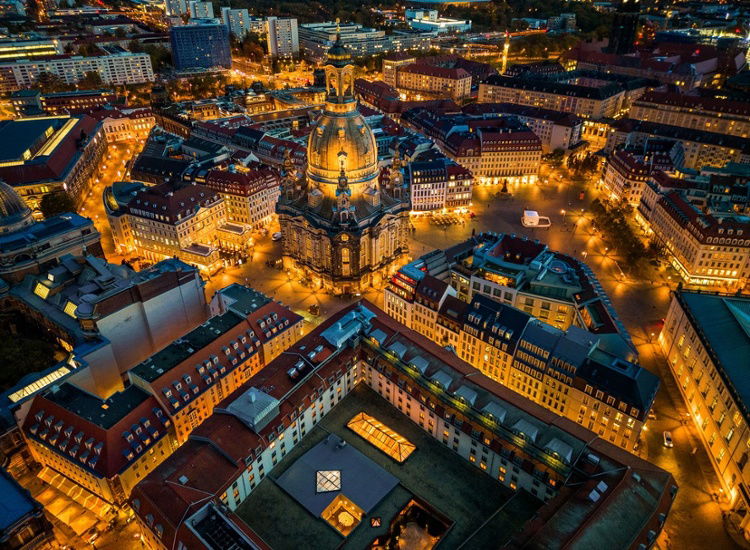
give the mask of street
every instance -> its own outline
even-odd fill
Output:
[[[665,316],[670,300],[670,283],[667,273],[651,267],[648,273],[632,274],[615,252],[607,247],[600,234],[594,231],[586,210],[596,195],[593,187],[586,188],[584,198],[580,199],[581,186],[556,177],[548,183],[509,188],[512,198],[501,199],[499,186],[475,186],[472,210],[477,216],[472,219],[466,214],[461,223],[445,227],[431,226],[428,216],[413,217],[416,230],[411,239],[410,256],[415,258],[435,248],[444,248],[484,231],[523,235],[545,242],[553,249],[585,260],[597,275],[639,350],[642,365],[661,377],[662,384],[654,406],[656,420],[650,420],[641,452],[643,457],[672,473],[680,488],[664,530],[658,541],[660,548],[735,548],[734,543],[724,529],[719,505],[712,496],[718,484],[692,422],[684,420],[686,410],[656,343],[659,323]],[[209,300],[216,290],[235,282],[248,285],[284,303],[307,319],[305,332],[352,301],[301,285],[285,272],[269,266],[266,262],[281,257],[281,243],[264,237],[257,239],[249,261],[242,265],[225,269],[206,281],[206,295]],[[110,261],[120,262],[120,256],[113,256],[112,240],[101,206],[101,188],[93,190],[83,215],[94,216],[102,236],[102,243]],[[112,148],[97,186],[102,186],[116,179],[127,153],[128,147],[118,146]],[[543,229],[523,228],[519,220],[526,207],[551,218],[552,227]],[[374,289],[363,297],[382,307],[382,291]],[[663,430],[671,430],[675,447],[667,450],[662,443]],[[315,303],[320,307],[320,316],[311,316],[308,308]],[[275,224],[270,228],[269,235],[278,230]]]

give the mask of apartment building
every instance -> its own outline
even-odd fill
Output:
[[[387,313],[393,311],[403,320],[404,324],[443,346],[452,346],[458,356],[492,379],[506,386],[527,398],[598,433],[617,445],[632,450],[638,439],[658,386],[657,378],[620,355],[621,350],[610,352],[612,342],[607,335],[600,336],[574,325],[562,330],[535,318],[526,312],[478,293],[467,303],[458,299],[454,289],[447,283],[429,275],[423,275],[410,292],[402,274],[395,275],[383,299]],[[640,388],[638,392],[630,393],[634,386]],[[645,401],[639,395],[649,396]]]
[[[64,45],[58,38],[42,39],[21,39],[17,36],[12,38],[0,40],[0,61],[45,57],[64,54]]]
[[[262,34],[266,32],[266,24],[263,19],[250,16],[247,9],[235,9],[228,7],[221,7],[221,18],[223,23],[228,27],[231,34],[241,40],[248,34],[252,32],[258,34]]]
[[[269,224],[273,218],[280,191],[280,180],[277,172],[263,165],[257,165],[247,170],[239,171],[210,170],[206,175],[204,185],[213,191],[218,192],[226,204],[227,218],[230,222],[237,222],[258,228]]]
[[[113,90],[81,90],[43,94],[40,90],[21,90],[11,94],[11,101],[15,113],[17,117],[37,115],[44,113],[51,115],[72,114],[89,114],[116,102],[116,96]]]
[[[745,138],[750,137],[750,103],[727,98],[705,97],[669,92],[661,92],[651,91],[646,93],[633,103],[628,115],[630,118],[673,126],[692,129]]]
[[[227,538],[250,547],[270,544],[240,518],[240,505],[274,474],[274,468],[332,412],[359,402],[368,403],[366,410],[377,416],[386,406],[455,453],[456,461],[465,461],[487,475],[487,479],[516,491],[527,491],[544,502],[538,512],[547,522],[527,522],[511,541],[518,546],[529,540],[561,540],[563,530],[566,544],[577,544],[584,538],[595,545],[652,545],[668,512],[677,489],[670,475],[615,447],[605,439],[522,398],[447,351],[391,319],[364,300],[337,313],[260,372],[217,407],[213,415],[194,430],[187,442],[164,465],[139,484],[130,500],[145,541],[154,548],[189,547],[199,549],[209,547],[204,538],[208,514]],[[595,517],[598,523],[619,517],[634,491],[640,497],[628,512],[639,517],[617,532],[602,534],[588,527]],[[580,501],[586,501],[586,514],[574,516],[577,526],[571,529],[568,506],[580,510]],[[388,435],[386,445],[398,441]],[[597,483],[596,496],[590,492]]]
[[[462,68],[448,68],[422,63],[414,63],[397,68],[395,88],[409,97],[417,99],[430,98],[448,98],[459,101],[470,96],[472,76]]]
[[[658,340],[682,396],[722,489],[721,505],[729,508],[732,518],[745,537],[750,536],[750,518],[747,513],[750,503],[750,494],[747,488],[750,478],[750,467],[748,463],[750,436],[744,367],[747,363],[747,351],[750,347],[747,312],[750,300],[744,296],[679,290],[674,293]]]
[[[134,367],[128,373],[129,382],[154,396],[173,423],[178,444],[184,443],[193,429],[211,415],[217,405],[279,355],[280,351],[292,346],[302,336],[303,318],[270,298],[252,289],[235,284],[219,291],[224,302],[232,302],[223,311]]]
[[[539,138],[525,125],[516,118],[506,117],[501,118],[497,117],[488,119],[461,114],[447,114],[422,107],[418,107],[402,113],[401,122],[423,133],[434,140],[443,153],[468,170],[483,183],[507,183],[524,184],[536,182],[541,162],[542,147]]]
[[[462,108],[462,112],[469,115],[487,118],[506,116],[513,116],[529,127],[541,141],[543,154],[547,154],[558,149],[565,151],[571,150],[582,143],[583,121],[574,114],[541,108],[509,103],[473,103]]]
[[[442,211],[462,211],[471,205],[473,181],[473,175],[471,171],[440,154],[428,154],[421,155],[415,160],[409,163],[406,176],[406,181],[409,189],[412,209],[412,213]]]
[[[170,29],[170,41],[174,66],[179,71],[212,70],[231,69],[232,62],[228,27],[215,19],[191,19],[188,24],[175,26]]]
[[[550,75],[530,74],[523,74],[511,77],[498,75],[489,76],[479,86],[478,103],[507,103],[544,108],[555,111],[572,113],[583,119],[591,119],[614,118],[627,111],[632,101],[643,93],[648,85],[648,81],[603,73],[580,71],[569,71]]]
[[[154,75],[150,57],[145,53],[123,52],[98,56],[88,57],[66,55],[43,58],[10,60],[0,63],[0,92],[12,92],[32,87],[42,73],[50,73],[58,77],[66,84],[75,85],[89,72],[98,73],[105,84],[112,85],[141,84],[154,81]]]
[[[105,189],[104,194],[105,209],[116,247],[152,261],[176,257],[206,272],[213,273],[224,264],[220,256],[220,250],[242,251],[247,247],[250,229],[247,225],[227,222],[227,208],[219,193],[203,185],[180,182],[176,185],[165,183],[150,187],[138,183],[120,182]]]
[[[698,129],[686,128],[654,122],[624,118],[611,123],[604,150],[610,153],[620,146],[641,147],[649,140],[656,139],[679,141],[683,147],[682,160],[682,168],[699,170],[707,166],[722,167],[729,163],[750,164],[750,141],[741,137]]]
[[[432,251],[404,266],[393,276],[385,291],[385,310],[392,316],[408,326],[419,320],[413,317],[411,310],[420,281],[436,279],[441,284],[436,288],[450,287],[450,293],[463,303],[469,303],[479,294],[519,309],[561,330],[576,326],[615,342],[620,349],[630,348],[631,358],[635,356],[635,349],[625,328],[617,315],[597,278],[586,264],[566,255],[551,250],[541,242],[506,234],[483,233],[447,249]],[[429,319],[425,310],[420,313],[422,321],[429,320],[428,331],[436,322],[436,310]],[[454,303],[457,312],[462,310]]]
[[[154,397],[138,387],[131,386],[104,399],[84,391],[67,382],[38,394],[33,398],[22,426],[22,431],[33,459],[43,467],[38,476],[46,483],[60,485],[62,480],[80,488],[77,501],[103,519],[111,519],[111,511],[125,504],[134,486],[174,451],[179,446],[170,419]]]
[[[298,27],[296,18],[278,18],[273,16],[266,18],[266,23],[267,43],[269,55],[273,57],[295,57],[299,55],[300,45]]]
[[[129,109],[125,108],[114,109],[110,108],[93,112],[90,116],[102,122],[102,129],[107,143],[129,142],[146,140],[155,124],[155,115],[150,107]]]
[[[666,249],[671,264],[687,284],[702,287],[716,287],[728,289],[744,289],[750,277],[750,221],[747,217],[711,209],[704,211],[690,201],[689,195],[682,189],[667,189],[663,191],[652,181],[647,184],[638,209],[638,218],[652,237]]]
[[[649,180],[651,171],[649,166],[641,162],[631,153],[623,148],[612,153],[608,158],[601,181],[611,198],[616,201],[625,201],[636,208],[640,203],[640,199],[647,181]]]
[[[192,0],[188,4],[189,13],[191,19],[213,19],[214,17],[213,5],[211,2]]]
[[[383,57],[382,64],[382,69],[383,81],[388,85],[394,88],[398,87],[397,86],[398,69],[405,67],[416,63],[417,59],[415,56],[406,52],[399,52],[395,53],[391,53]]]

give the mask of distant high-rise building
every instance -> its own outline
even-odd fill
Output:
[[[196,1],[194,0],[189,2],[189,10],[191,19],[209,19],[214,18],[213,4],[211,2],[201,1]]]
[[[241,39],[250,32],[261,33],[265,31],[265,22],[260,18],[251,17],[247,9],[234,9],[227,7],[221,7],[221,15],[222,21],[229,29],[229,30],[236,38]]]
[[[165,0],[165,11],[167,16],[180,16],[184,14],[189,12],[188,4],[187,4],[186,0]]]
[[[174,66],[178,71],[190,69],[231,68],[231,56],[229,40],[229,31],[227,26],[211,19],[196,19],[185,25],[172,27],[170,31],[170,39]]]
[[[295,57],[299,52],[299,41],[298,34],[297,19],[292,18],[282,19],[275,17],[267,17],[267,35],[268,53],[273,57]]]
[[[631,53],[636,50],[634,44],[635,40],[640,11],[640,5],[639,0],[623,0],[618,7],[614,16],[607,52],[621,55]]]

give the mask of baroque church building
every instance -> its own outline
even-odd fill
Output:
[[[329,51],[325,68],[327,97],[324,109],[309,137],[307,152],[307,170],[303,177],[296,173],[289,157],[284,164],[283,188],[277,207],[282,234],[284,267],[298,276],[310,279],[315,288],[323,288],[337,294],[360,293],[371,286],[378,287],[405,261],[408,250],[409,216],[409,196],[404,188],[398,155],[380,185],[376,142],[372,130],[358,111],[354,93],[354,77],[351,56],[338,38]]]

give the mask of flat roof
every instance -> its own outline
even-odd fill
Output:
[[[32,119],[10,120],[0,123],[0,162],[4,161],[19,160],[28,160],[23,158],[23,154],[41,140],[45,138],[45,134],[51,129],[53,131],[59,127],[58,119],[42,118],[40,119]]]
[[[734,389],[747,417],[750,404],[750,365],[747,358],[750,357],[750,298],[746,297],[684,291],[679,291],[677,297],[691,318],[703,341],[718,362],[716,366],[729,383],[729,387]]]
[[[8,474],[2,469],[0,469],[0,493],[3,497],[0,500],[0,532],[3,532],[12,526],[27,515],[32,513],[38,507],[41,512],[41,507],[30,495],[28,491],[21,486]]]
[[[367,513],[373,509],[399,483],[398,479],[335,434],[331,434],[302,456],[277,479],[278,485],[310,512],[314,517],[319,517],[328,506],[341,493]],[[340,472],[340,490],[320,492],[316,491],[316,482],[317,472],[336,471]]]
[[[160,351],[131,369],[134,374],[148,382],[152,382],[199,351],[203,349],[222,335],[243,322],[244,318],[233,311],[229,311],[223,314],[213,317],[186,335],[176,340]]]
[[[58,387],[53,386],[51,390],[44,394],[45,399],[57,404],[71,413],[104,429],[109,429],[135,409],[151,396],[139,387],[132,385],[121,391],[114,393],[108,398],[104,400],[69,383],[66,383]]]

